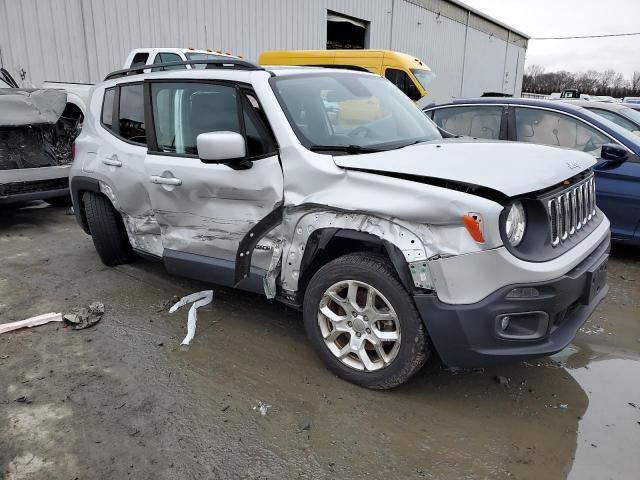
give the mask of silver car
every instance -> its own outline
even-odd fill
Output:
[[[436,352],[446,365],[469,366],[549,355],[565,347],[607,292],[606,268],[610,237],[608,219],[596,208],[591,155],[544,146],[442,138],[434,124],[391,82],[370,73],[318,68],[265,69],[240,60],[204,61],[205,69],[159,71],[143,74],[130,70],[113,73],[93,91],[71,173],[71,188],[78,222],[92,238],[99,256],[107,266],[128,262],[137,254],[164,262],[168,272],[263,294],[301,310],[310,341],[331,372],[360,385],[379,389],[395,387],[415,374]]]

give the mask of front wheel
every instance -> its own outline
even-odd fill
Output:
[[[423,324],[411,297],[399,282],[392,267],[384,258],[365,254],[351,254],[339,258],[322,267],[311,279],[304,298],[304,321],[306,330],[314,347],[328,368],[340,377],[365,387],[376,389],[386,389],[396,387],[418,372],[430,356],[430,343]]]

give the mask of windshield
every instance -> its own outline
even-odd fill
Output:
[[[208,53],[194,52],[189,52],[185,53],[187,60],[225,60],[230,58],[226,56],[212,54]],[[203,64],[198,65],[192,65],[192,68],[197,69],[205,69],[207,65]]]
[[[406,95],[388,81],[376,75],[331,71],[278,77],[273,77],[271,81],[276,95],[301,143],[312,150],[342,150],[348,153],[362,153],[366,151],[389,150],[420,142],[442,138],[437,129]]]
[[[606,118],[596,113],[584,108],[580,107],[581,113],[595,121],[595,125],[602,124],[613,132],[608,135],[613,137],[631,148],[635,151],[640,151],[640,139],[637,135]]]
[[[429,85],[436,77],[435,73],[430,70],[422,69],[411,69],[411,71],[414,75],[422,87],[425,91],[428,84]]]

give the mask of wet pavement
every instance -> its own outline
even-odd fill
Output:
[[[477,370],[450,371],[431,364],[405,386],[386,392],[369,391],[337,379],[325,370],[308,345],[299,313],[262,297],[213,286],[214,301],[200,310],[196,336],[189,350],[178,348],[186,329],[186,309],[167,313],[175,298],[211,286],[166,275],[161,265],[143,261],[110,269],[100,264],[92,244],[65,209],[37,205],[17,211],[0,209],[0,323],[53,311],[66,312],[98,300],[106,304],[103,320],[90,329],[75,331],[55,323],[0,335],[0,479],[131,478],[285,478],[578,479],[637,479],[640,466],[640,250],[614,248],[609,269],[611,292],[569,348],[550,359]]]

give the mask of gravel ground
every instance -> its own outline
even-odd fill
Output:
[[[0,335],[0,479],[120,479],[233,478],[266,479],[302,478],[559,479],[637,479],[640,463],[636,448],[640,443],[640,250],[614,248],[610,271],[611,292],[570,347],[554,358],[475,371],[450,371],[432,364],[406,385],[388,392],[368,391],[335,378],[324,368],[307,343],[299,313],[259,296],[214,286],[214,303],[200,310],[196,336],[189,349],[179,348],[186,329],[186,309],[169,315],[168,308],[176,298],[211,286],[167,275],[160,264],[143,261],[111,269],[101,264],[91,242],[65,209],[35,204],[22,209],[0,209],[0,324],[52,311],[68,312],[97,300],[106,304],[101,322],[86,330],[74,330],[55,323]]]

